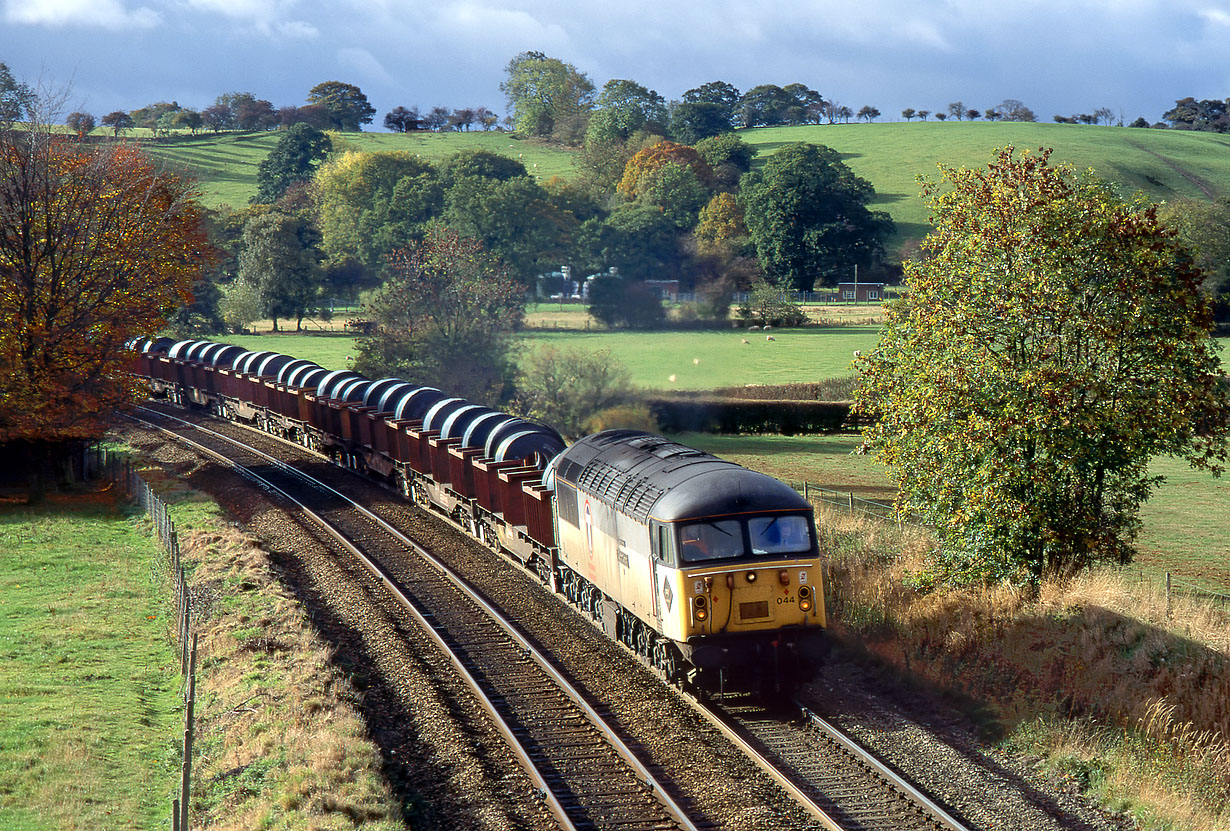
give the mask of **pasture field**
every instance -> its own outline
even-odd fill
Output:
[[[877,325],[848,325],[773,330],[771,343],[764,332],[749,332],[739,329],[707,331],[665,331],[587,330],[540,328],[523,330],[517,342],[526,353],[547,344],[561,349],[580,348],[591,351],[608,350],[629,369],[634,385],[649,391],[682,390],[694,391],[730,386],[817,381],[851,374],[850,365],[855,350],[867,351],[875,347],[880,333]],[[354,337],[341,332],[301,333],[290,332],[219,336],[215,339],[251,349],[270,350],[314,361],[329,369],[347,369],[347,357],[354,355]],[[1222,338],[1222,367],[1230,372],[1230,338]],[[577,311],[564,311],[568,323],[575,322]],[[867,307],[846,307],[856,309],[855,315],[865,315]],[[548,312],[533,312],[546,321]],[[551,304],[543,304],[542,309],[559,308]]]
[[[1052,162],[1067,162],[1079,170],[1092,169],[1096,174],[1119,185],[1124,196],[1140,191],[1155,201],[1182,198],[1210,198],[1230,196],[1230,137],[1210,133],[1044,123],[932,122],[857,124],[752,129],[739,132],[743,140],[757,148],[759,162],[786,143],[801,141],[826,145],[839,152],[853,172],[874,184],[877,195],[871,207],[889,212],[898,226],[896,241],[887,246],[891,256],[904,241],[921,239],[929,230],[926,207],[920,197],[917,178],[938,179],[938,165],[982,167],[992,160],[992,149],[1012,145],[1020,150],[1053,147]]]
[[[170,140],[142,144],[145,151],[174,169],[198,180],[204,206],[211,208],[226,206],[242,209],[257,192],[257,168],[278,141],[279,132],[261,133],[178,136]],[[455,153],[470,149],[482,149],[520,159],[532,176],[544,181],[554,176],[573,176],[572,155],[567,151],[518,139],[507,133],[481,132],[439,134],[435,133],[333,133],[334,147],[368,152],[395,151],[409,152],[435,162]]]
[[[897,256],[903,243],[920,239],[927,232],[926,211],[918,193],[917,177],[937,178],[937,164],[976,167],[989,163],[993,149],[1011,144],[1019,148],[1054,147],[1053,160],[1089,169],[1120,185],[1126,195],[1139,190],[1155,201],[1184,197],[1207,198],[1230,195],[1230,137],[1207,133],[1043,123],[938,122],[932,121],[766,128],[739,131],[740,136],[759,150],[761,161],[784,144],[800,141],[824,144],[837,150],[855,173],[869,180],[878,192],[874,207],[889,212],[898,224],[897,237],[888,245],[890,258]],[[243,207],[256,190],[256,167],[277,141],[277,133],[184,136],[145,145],[151,154],[199,179],[205,205]],[[353,133],[338,135],[338,146],[363,150],[405,150],[435,161],[463,149],[482,148],[521,159],[538,179],[573,176],[572,151],[516,138],[509,133],[479,132],[462,133]]]
[[[154,540],[121,511],[110,493],[50,495],[46,505],[34,509],[6,500],[0,508],[0,828],[40,829],[161,828],[170,812],[172,791],[178,782],[178,738],[184,729],[178,661],[169,642],[166,594],[154,566],[157,557]]]

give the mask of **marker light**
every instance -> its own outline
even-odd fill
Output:
[[[749,571],[746,575],[746,579],[748,583],[754,583],[757,578],[757,574],[753,571]]]

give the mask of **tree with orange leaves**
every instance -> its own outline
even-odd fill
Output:
[[[662,141],[635,154],[626,164],[623,176],[617,187],[617,191],[628,200],[634,200],[639,196],[646,179],[652,174],[664,167],[672,164],[689,168],[706,187],[712,187],[714,182],[713,170],[693,147],[669,141]]]
[[[126,340],[158,329],[175,309],[189,300],[191,282],[211,257],[192,183],[161,171],[134,148],[122,145],[95,150],[36,125],[0,134],[0,456],[32,473],[30,499],[41,497],[43,469],[78,442],[100,435],[116,409],[133,401],[136,389],[126,374]]]

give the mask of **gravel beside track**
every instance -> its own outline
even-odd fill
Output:
[[[537,828],[549,824],[507,751],[446,667],[409,622],[387,612],[335,562],[315,551],[317,532],[293,525],[252,486],[233,475],[214,472],[199,468],[190,484],[216,496],[258,535],[268,540],[271,553],[310,609],[318,626],[338,646],[338,660],[366,688],[362,705],[393,779],[424,802],[413,809],[429,822],[414,827]],[[487,549],[387,491],[274,438],[211,419],[209,428],[231,435],[298,466],[359,501],[454,566],[552,656],[606,718],[634,738],[633,747],[653,770],[667,772],[679,802],[717,827],[735,829],[813,828],[817,825],[748,760],[647,669],[524,573],[495,557]],[[980,829],[1077,829],[1083,831],[1120,831],[1133,827],[1129,819],[1102,813],[1018,761],[987,753],[958,715],[923,706],[921,715],[887,689],[876,691],[853,663],[835,662],[804,691],[803,702],[844,729],[972,827]],[[135,430],[130,442],[145,445],[160,458],[183,459],[191,454]],[[196,418],[175,407],[169,410],[179,417]],[[388,643],[403,643],[400,656]]]

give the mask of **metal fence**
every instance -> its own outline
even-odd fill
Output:
[[[197,634],[192,625],[192,593],[181,563],[178,537],[174,522],[166,505],[140,476],[126,456],[101,447],[90,447],[86,451],[83,467],[87,478],[106,478],[122,488],[125,494],[143,508],[150,518],[154,531],[167,555],[174,587],[175,616],[173,638],[178,650],[183,681],[182,694],[185,706],[185,725],[183,735],[181,773],[177,799],[172,799],[172,831],[189,831],[188,816],[194,736],[194,718],[196,691]]]

